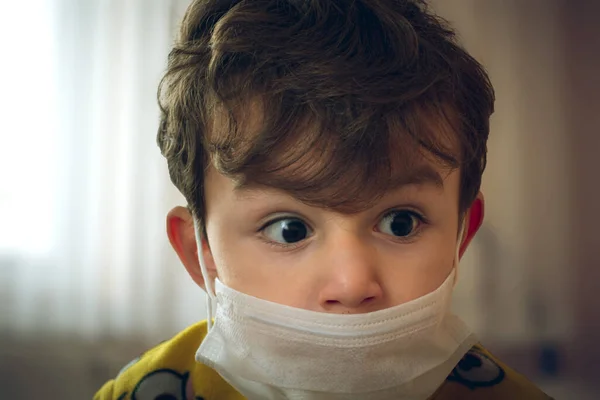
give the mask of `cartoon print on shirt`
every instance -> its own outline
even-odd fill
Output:
[[[194,398],[189,384],[189,373],[180,374],[175,371],[168,369],[160,369],[147,374],[136,386],[131,395],[131,400],[202,400],[201,397]]]
[[[126,392],[120,395],[117,400],[125,400],[129,398],[131,400],[204,400],[204,397],[195,397],[193,389],[192,382],[189,378],[189,372],[179,373],[171,369],[159,369],[149,373],[142,377],[133,390],[130,397],[127,397],[128,393]],[[142,357],[138,357],[123,368],[120,374],[136,363]]]
[[[466,353],[448,377],[448,381],[454,381],[463,384],[471,389],[475,389],[479,387],[488,387],[496,385],[503,381],[505,377],[505,371],[495,362],[475,347]]]

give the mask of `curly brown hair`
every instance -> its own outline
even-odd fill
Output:
[[[279,188],[307,203],[353,213],[366,207],[388,190],[397,177],[429,156],[450,169],[461,168],[459,213],[464,213],[478,194],[485,165],[490,118],[494,105],[494,92],[484,68],[458,45],[453,31],[444,20],[435,15],[423,0],[196,0],[188,7],[158,92],[161,115],[158,143],[167,160],[171,179],[187,200],[189,208],[199,221],[204,222],[204,175],[210,165],[242,185],[247,183]]]

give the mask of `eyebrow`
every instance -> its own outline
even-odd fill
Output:
[[[432,185],[439,189],[444,189],[443,179],[439,173],[429,165],[422,165],[407,172],[399,174],[391,179],[389,190],[398,190],[407,186],[419,186]],[[234,190],[238,193],[246,196],[251,194],[253,192],[258,192],[275,188],[250,181],[248,181],[241,183],[236,183]]]

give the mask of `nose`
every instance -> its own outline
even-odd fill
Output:
[[[324,282],[319,294],[319,306],[324,312],[354,314],[374,311],[383,308],[383,291],[378,274],[376,249],[369,244],[349,234],[347,234],[326,246],[323,269],[325,274]]]

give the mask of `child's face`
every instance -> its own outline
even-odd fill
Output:
[[[427,294],[441,285],[453,267],[457,248],[459,183],[459,171],[449,172],[432,163],[424,162],[421,171],[415,171],[415,177],[407,177],[408,182],[389,192],[367,210],[349,215],[307,205],[276,189],[255,187],[237,188],[232,180],[212,169],[208,170],[205,182],[206,230],[209,246],[203,242],[203,250],[208,269],[214,272],[224,284],[244,293],[278,303],[314,311],[344,313],[360,313],[374,311],[397,305]],[[187,242],[176,238],[177,224],[169,223],[171,241],[194,279],[202,285],[197,262],[193,261],[194,251],[186,253],[177,243]],[[192,242],[191,224],[180,224],[190,247]]]

